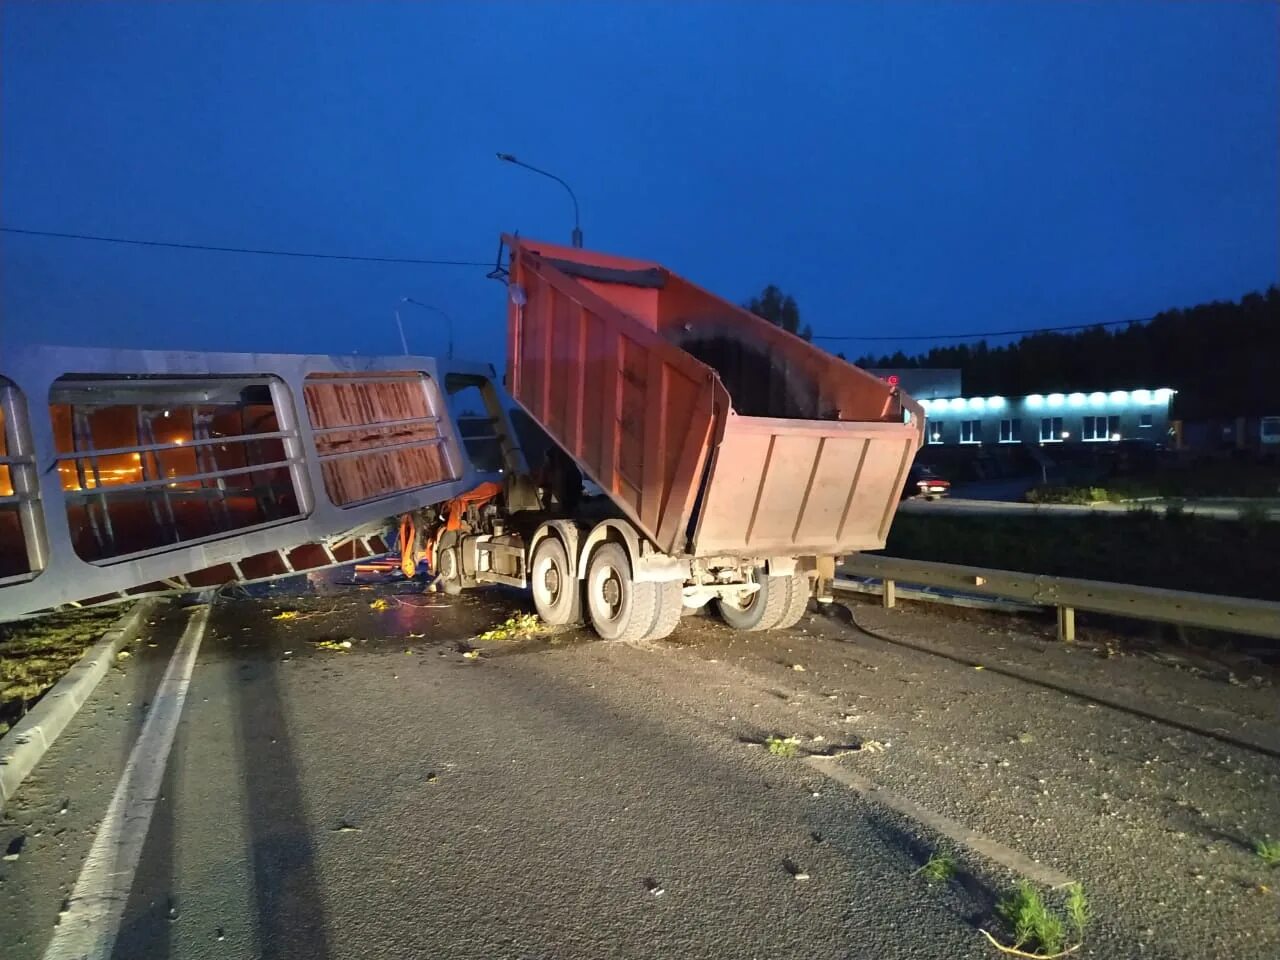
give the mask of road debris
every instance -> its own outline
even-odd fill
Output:
[[[317,640],[312,642],[317,648],[322,649],[345,653],[350,651],[353,642],[349,639],[338,641],[330,639]]]
[[[477,636],[476,641],[509,641],[537,635],[545,631],[547,627],[536,614],[518,614],[509,618],[502,624]]]
[[[782,864],[784,868],[792,877],[796,881],[806,881],[810,880],[810,874],[789,858],[783,860]]]
[[[21,853],[26,841],[25,835],[19,835],[9,842],[2,860],[11,862],[19,860]]]

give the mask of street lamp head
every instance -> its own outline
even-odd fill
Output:
[[[497,152],[496,156],[500,161],[509,162],[518,162],[516,157],[512,154],[509,153]]]

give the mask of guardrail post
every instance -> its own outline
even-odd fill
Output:
[[[1076,640],[1075,621],[1075,608],[1067,606],[1057,606],[1058,636],[1059,641],[1066,643],[1072,643]]]
[[[882,594],[884,608],[891,609],[896,606],[896,585],[894,580],[885,578],[882,582],[883,587]]]

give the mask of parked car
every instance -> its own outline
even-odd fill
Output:
[[[936,500],[950,493],[950,481],[937,475],[933,469],[919,464],[914,464],[909,471],[902,495],[903,499],[918,497],[929,500]]]

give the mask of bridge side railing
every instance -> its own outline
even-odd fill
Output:
[[[345,533],[455,496],[496,474],[472,464],[450,408],[446,379],[459,377],[493,391],[491,366],[423,357],[367,357],[169,352],[27,347],[0,353],[0,620],[62,605],[173,588],[281,575],[353,558],[384,544],[376,537],[345,537]],[[353,556],[334,552],[333,545],[349,545]]]

